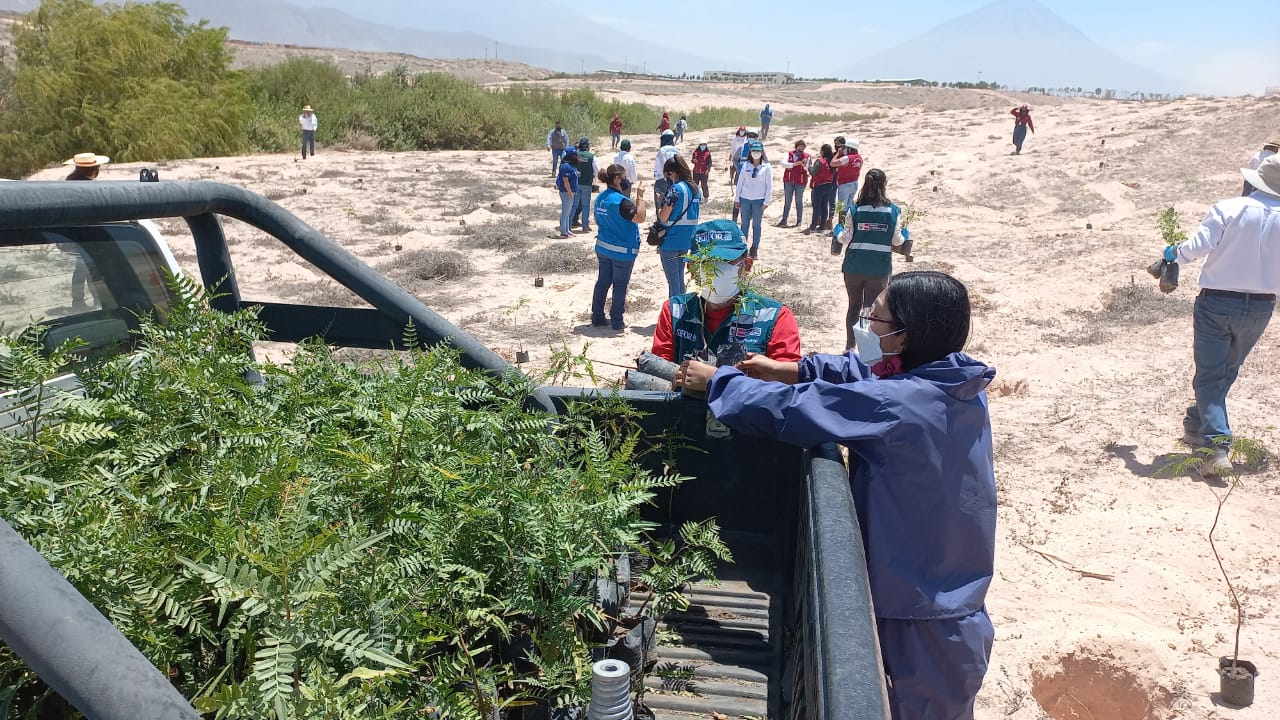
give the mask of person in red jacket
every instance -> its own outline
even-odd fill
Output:
[[[802,234],[810,234],[831,228],[831,219],[832,205],[835,193],[835,171],[830,164],[835,155],[831,144],[821,145],[820,155],[810,166],[810,202],[812,209],[812,220],[810,226]]]
[[[623,125],[618,113],[615,112],[609,126],[609,132],[611,136],[611,149],[617,150],[619,147]]]
[[[856,140],[847,142],[843,136],[837,136],[834,140],[835,157],[831,162],[831,167],[836,169],[836,188],[831,217],[838,215],[840,207],[847,208],[853,203],[856,196],[864,161],[863,157],[859,153],[859,144]]]
[[[1015,127],[1013,137],[1013,142],[1015,146],[1015,150],[1014,154],[1020,154],[1025,140],[1028,128],[1034,134],[1034,127],[1028,104],[1022,104],[1020,107],[1012,109],[1009,113],[1015,117]]]
[[[704,203],[709,195],[709,175],[712,165],[712,157],[706,142],[699,144],[693,155],[692,177],[696,186],[700,186]]]
[[[797,140],[794,145],[794,149],[788,153],[787,160],[781,165],[785,169],[783,177],[784,197],[784,205],[782,217],[776,227],[786,227],[791,206],[794,198],[796,210],[796,221],[794,226],[802,225],[804,202],[804,191],[809,181],[808,166],[811,156],[805,151],[806,145],[805,140]]]
[[[660,122],[657,128],[657,132],[661,133],[667,130],[671,127],[671,123],[667,112],[663,112],[661,118]]]

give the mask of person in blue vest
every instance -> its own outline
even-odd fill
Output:
[[[713,417],[740,435],[774,438],[805,449],[834,441],[848,448],[851,487],[862,531],[872,600],[893,720],[973,720],[975,699],[987,669],[995,632],[984,602],[993,574],[997,509],[990,419],[986,391],[996,370],[962,352],[969,334],[971,312],[968,291],[956,278],[934,271],[899,273],[878,298],[858,329],[857,354],[814,354],[799,362],[778,362],[756,354],[734,368],[689,361],[677,371],[676,385],[692,391],[704,390]]]
[[[892,248],[905,242],[908,232],[900,227],[900,209],[886,197],[887,177],[881,169],[873,169],[868,172],[854,206],[847,209],[843,223],[836,228],[831,247],[833,256],[845,252],[842,268],[848,299],[845,325],[846,337],[845,349],[853,348],[855,340],[853,329],[864,309],[870,306],[886,287],[892,272]]]
[[[640,247],[640,234],[639,223],[645,222],[647,213],[643,194],[637,186],[634,204],[629,196],[632,189],[626,168],[614,163],[598,174],[598,179],[605,188],[595,201],[594,207],[598,230],[595,250],[599,265],[598,277],[594,289],[591,308],[591,324],[596,327],[611,326],[613,330],[620,331],[625,327],[624,316],[626,297],[630,279]],[[604,313],[605,298],[611,287],[613,292],[608,321]]]
[[[561,203],[559,230],[559,238],[563,240],[574,236],[569,227],[576,202],[575,196],[578,192],[580,175],[577,165],[578,160],[576,148],[570,147],[565,150],[561,157],[561,163],[556,178],[556,186],[559,192]]]
[[[699,222],[701,195],[693,181],[691,169],[683,157],[676,155],[665,161],[663,168],[663,177],[668,187],[658,212],[658,221],[670,227],[659,249],[660,260],[668,286],[668,297],[683,294],[685,290],[685,255],[690,252],[694,232]]]
[[[760,123],[761,127],[759,135],[761,140],[767,139],[769,128],[773,117],[773,113],[768,103],[767,102],[760,114]]]
[[[715,357],[723,361],[747,353],[758,353],[782,361],[800,360],[800,338],[797,323],[791,310],[778,301],[752,292],[742,293],[739,278],[749,272],[753,263],[739,227],[729,220],[717,219],[697,225],[693,238],[697,251],[715,261],[714,270],[701,292],[675,295],[664,304],[655,330],[651,353],[676,363],[690,357]]]

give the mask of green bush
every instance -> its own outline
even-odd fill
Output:
[[[13,40],[16,63],[0,124],[0,174],[17,177],[78,152],[95,151],[125,162],[235,153],[246,149],[244,126],[248,102],[230,66],[231,55],[225,44],[227,31],[188,23],[181,7],[167,3],[95,6],[90,0],[46,0],[22,22],[15,24]]]
[[[190,281],[174,281],[178,295],[164,327],[145,320],[137,354],[84,368],[85,397],[58,396],[48,423],[33,422],[14,435],[0,433],[0,513],[207,714],[243,719],[489,717],[491,709],[522,702],[581,703],[589,688],[590,646],[610,620],[594,605],[590,588],[619,552],[646,546],[639,507],[681,478],[655,475],[638,467],[635,413],[621,402],[553,417],[524,410],[532,384],[521,375],[500,378],[462,368],[453,350],[416,351],[370,366],[336,361],[324,346],[304,346],[288,367],[254,363],[247,349],[264,335],[262,324],[248,311],[229,316],[206,309],[208,298]],[[43,358],[39,336],[0,339],[0,380],[22,388],[55,371],[71,347]],[[0,699],[16,691],[16,711],[26,717],[69,718],[12,652],[0,646]],[[699,523],[681,532],[696,558],[670,563],[664,573],[683,581],[724,553],[713,524]],[[518,667],[502,648],[526,637],[533,653]],[[656,594],[669,591],[652,568],[645,576]],[[245,381],[251,367],[263,374],[263,385]],[[666,558],[659,542],[648,555]]]

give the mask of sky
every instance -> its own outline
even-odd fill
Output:
[[[636,37],[689,50],[720,61],[721,68],[732,69],[746,64],[811,77],[830,76],[868,55],[919,35],[943,21],[982,7],[986,0],[911,0],[907,2],[851,3],[847,0],[682,0],[655,12],[653,6],[628,2],[571,2],[567,0],[486,0],[478,2],[490,16],[516,20],[528,12],[563,12],[564,26],[570,29],[575,18],[585,18]],[[1040,0],[1044,5],[1097,42],[1124,58],[1185,81],[1192,91],[1230,94],[1261,93],[1265,86],[1280,86],[1280,47],[1275,28],[1280,27],[1280,0],[1232,0],[1194,3],[1189,0]],[[467,4],[446,0],[294,0],[297,4],[330,6],[369,20],[437,30],[484,30],[466,25]],[[524,37],[521,45],[563,47],[571,32],[557,38]],[[620,53],[603,43],[591,50],[609,57]],[[569,39],[574,46],[584,46],[580,39]],[[999,76],[996,68],[987,79]]]

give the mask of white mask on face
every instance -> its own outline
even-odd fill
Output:
[[[903,332],[902,328],[881,336],[870,329],[870,322],[865,320],[853,326],[852,329],[858,355],[862,362],[869,366],[874,365],[882,360],[885,355],[896,355],[900,353],[884,353],[881,347],[879,339]]]
[[[760,161],[764,153],[757,151],[753,151],[750,155],[752,159],[756,161]]]
[[[715,304],[722,304],[729,301],[739,293],[738,280],[738,266],[723,262],[715,262],[711,286],[703,289],[703,297],[709,302]]]

